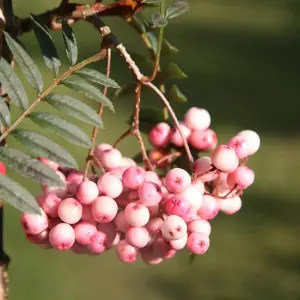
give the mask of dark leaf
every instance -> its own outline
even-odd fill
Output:
[[[162,50],[161,54],[166,56],[168,55],[177,54],[179,51],[176,47],[172,45],[165,39],[164,38],[162,46]]]
[[[61,64],[59,59],[58,56],[56,48],[54,44],[51,36],[47,28],[40,24],[34,15],[31,16],[31,17],[34,24],[34,31],[36,36],[43,55],[46,66],[50,69],[55,77],[57,77],[59,72],[59,68]]]
[[[58,174],[52,169],[44,164],[40,161],[18,150],[10,148],[4,147],[0,147],[0,160],[7,165],[7,167],[21,175],[39,183],[43,185],[62,187],[66,186]]]
[[[89,148],[92,146],[91,142],[89,138],[81,129],[74,125],[60,118],[55,115],[43,112],[38,113],[31,113],[29,116],[31,120],[40,126],[60,136],[71,143],[82,147]]]
[[[149,32],[148,31],[147,36],[151,45],[151,47],[153,51],[153,52],[156,56],[157,51],[158,43],[156,36],[151,32]]]
[[[14,39],[6,32],[4,32],[5,38],[8,45],[14,57],[14,59],[18,64],[29,82],[40,94],[43,90],[43,81],[42,76],[37,66],[29,54],[23,47],[20,43],[20,42]]]
[[[2,57],[1,56],[0,63],[0,82],[8,95],[9,96],[12,103],[22,110],[25,111],[28,106],[28,100],[26,92],[20,80],[14,71],[6,60]]]
[[[152,26],[155,27],[164,27],[168,24],[168,20],[164,18],[159,14],[161,13],[155,12],[152,16]]]
[[[44,157],[56,162],[62,166],[77,169],[78,167],[77,163],[73,156],[72,156],[63,148],[57,144],[45,137],[44,137],[38,133],[31,131],[23,129],[17,129],[11,133],[15,138],[22,146],[26,147],[31,154],[40,157]]]
[[[176,102],[187,102],[188,100],[184,94],[180,91],[178,87],[174,84],[169,91],[169,98],[172,100]]]
[[[78,55],[78,51],[76,38],[71,27],[68,25],[66,21],[63,21],[62,23],[62,27],[63,39],[65,44],[67,55],[67,56],[71,64],[71,65],[75,65],[77,60]]]
[[[6,125],[4,126],[9,127],[11,123],[11,117],[10,112],[6,103],[2,97],[0,95],[0,125]]]
[[[13,181],[9,178],[0,174],[0,199],[1,199],[10,204],[20,211],[28,213],[40,214],[41,212],[36,200],[27,190],[17,183]]]
[[[178,65],[172,62],[170,62],[166,70],[163,70],[162,75],[161,73],[162,79],[166,80],[168,79],[175,80],[179,80],[184,79],[188,77],[180,68]]]
[[[113,96],[113,97],[118,98],[121,96],[123,96],[133,94],[135,93],[136,83],[137,82],[133,82],[125,84],[119,89],[117,90],[116,91]]]

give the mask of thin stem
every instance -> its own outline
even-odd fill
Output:
[[[161,52],[162,46],[163,41],[164,27],[160,27],[159,32],[158,40],[158,44],[156,54],[156,58],[154,66],[152,75],[149,80],[150,82],[154,80],[156,76],[159,69]],[[161,17],[163,17],[165,12],[164,4],[164,0],[161,0],[160,3],[160,11]]]
[[[131,128],[130,128],[124,132],[117,140],[114,144],[113,147],[116,148],[117,148],[121,141],[122,141],[127,137],[131,135]]]
[[[155,167],[156,167],[166,161],[171,160],[175,158],[180,157],[182,154],[183,153],[178,151],[176,152],[171,153],[167,155],[166,155],[160,159],[156,162]]]
[[[88,174],[89,167],[94,157],[93,151],[95,146],[95,144],[99,130],[97,126],[96,125],[93,129],[93,131],[91,139],[92,147],[89,149],[88,156],[87,156],[83,179],[85,180],[87,178]],[[111,64],[111,49],[108,49],[107,52],[106,74],[107,78],[108,77],[110,76]],[[103,104],[100,104],[98,112],[98,115],[101,116],[103,112]],[[108,88],[108,87],[105,86],[102,92],[104,96],[106,96]],[[97,162],[102,171],[106,172],[105,171],[101,163],[99,162]]]
[[[67,71],[60,77],[53,82],[33,103],[29,106],[15,122],[15,123],[10,126],[7,130],[0,138],[0,143],[21,123],[24,119],[24,118],[28,116],[31,112],[43,99],[45,97],[65,79],[70,76],[74,72],[82,68],[88,64],[96,61],[100,59],[100,56],[101,55],[97,54],[89,58],[74,66]]]
[[[190,167],[193,171],[193,166],[194,160],[192,155],[188,144],[186,139],[183,134],[182,130],[180,129],[180,125],[175,113],[174,112],[171,106],[165,96],[155,85],[150,82],[144,82],[143,84],[149,87],[154,91],[156,92],[156,93],[161,99],[167,108],[180,134],[182,139],[183,139],[184,147],[190,163]]]

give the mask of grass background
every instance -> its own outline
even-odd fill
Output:
[[[114,252],[110,252],[98,257],[85,257],[49,250],[42,250],[26,241],[19,223],[19,212],[7,205],[5,220],[5,247],[12,259],[10,267],[10,300],[56,299],[61,300],[101,299],[146,300],[192,300],[196,299],[211,300],[300,300],[300,262],[299,221],[300,201],[299,173],[300,127],[299,117],[300,41],[300,0],[189,0],[192,9],[187,14],[171,22],[166,31],[167,39],[181,50],[174,59],[190,77],[178,83],[183,92],[189,97],[189,104],[174,106],[180,118],[191,104],[208,109],[212,116],[212,128],[217,131],[220,141],[226,141],[238,131],[249,128],[257,131],[261,136],[261,149],[248,163],[256,171],[256,182],[243,196],[243,208],[237,215],[230,217],[222,215],[212,222],[211,247],[207,254],[197,259],[193,266],[189,266],[187,253],[182,252],[174,258],[158,266],[147,266],[139,262],[132,265],[123,265],[116,260]],[[133,105],[133,98],[126,97],[115,100],[116,114],[105,111],[104,120],[106,129],[99,134],[98,142],[112,142],[123,132]],[[99,49],[100,41],[96,32],[88,24],[80,23],[74,26],[80,49],[81,58],[90,56]],[[118,19],[105,20],[129,50],[143,54],[147,53],[131,28]],[[14,4],[17,16],[24,17],[31,12],[36,14],[58,5],[58,1],[16,0]],[[49,72],[44,68],[36,42],[31,33],[23,36],[22,40],[30,50],[42,69],[46,82],[50,82]],[[131,80],[130,74],[119,57],[113,59],[112,76],[122,84]],[[53,135],[47,135],[66,146],[83,165],[87,150],[65,144]],[[136,154],[139,150],[133,139],[129,139],[120,146],[126,155]],[[152,93],[145,93],[142,106],[159,106],[159,100]],[[41,189],[18,175],[10,173],[13,178],[20,181],[35,194]],[[54,36],[61,58],[65,57],[60,34],[55,32]],[[24,79],[31,101],[36,97]],[[59,92],[80,97],[66,89],[59,88]],[[54,111],[46,105],[40,105],[39,111]],[[27,120],[22,126],[38,129]],[[8,141],[11,146],[21,147],[10,137]],[[89,134],[92,128],[81,124],[82,128]],[[15,119],[19,111],[13,109]],[[101,71],[104,65],[97,65]]]

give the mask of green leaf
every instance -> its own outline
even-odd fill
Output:
[[[91,142],[89,138],[81,129],[74,125],[52,114],[42,112],[38,113],[33,113],[29,114],[30,119],[35,123],[40,126],[60,136],[71,143],[82,147],[89,148],[92,146]]]
[[[14,39],[6,32],[4,32],[5,38],[8,45],[14,57],[14,59],[20,67],[25,76],[31,85],[40,93],[43,91],[43,81],[42,76],[37,66],[29,54],[23,47],[20,43],[20,42]]]
[[[151,45],[151,47],[153,51],[153,52],[156,56],[158,44],[157,38],[152,32],[148,32],[147,35],[148,38]]]
[[[9,96],[12,103],[22,110],[25,111],[28,106],[28,100],[26,92],[20,80],[8,62],[2,57],[1,56],[0,63],[0,82],[8,95]]]
[[[43,99],[46,101],[51,105],[57,109],[70,115],[77,119],[97,127],[102,127],[103,125],[102,121],[99,115],[92,109],[87,105],[78,100],[75,99],[69,96],[60,95],[56,94],[49,94]]]
[[[136,83],[137,82],[131,82],[126,84],[125,84],[120,88],[117,90],[116,91],[113,96],[115,98],[119,98],[121,96],[133,94],[135,93]]]
[[[20,185],[9,178],[0,174],[0,198],[13,206],[17,209],[23,212],[36,214],[40,214],[41,212],[35,198],[24,188]]]
[[[60,60],[59,60],[56,48],[54,44],[51,36],[47,28],[39,23],[37,19],[34,15],[31,15],[31,18],[34,24],[34,31],[40,47],[43,55],[44,60],[46,65],[52,72],[55,77],[57,77],[59,72],[59,68],[61,64]]]
[[[161,54],[166,56],[168,55],[177,54],[179,51],[176,47],[171,44],[165,39],[163,41]]]
[[[141,34],[146,34],[147,30],[146,30],[145,26],[141,20],[135,16],[132,17],[130,22],[133,27]]]
[[[76,38],[71,27],[68,25],[66,21],[63,21],[62,23],[62,27],[63,39],[65,44],[67,55],[67,56],[71,64],[71,65],[75,65],[77,60],[78,55],[78,51]]]
[[[43,185],[62,187],[66,186],[58,174],[52,169],[44,164],[40,161],[18,150],[10,148],[4,147],[0,147],[0,160],[7,165],[7,167],[21,175],[39,183]]]
[[[168,24],[168,20],[162,17],[160,13],[156,12],[152,15],[152,26],[155,27],[164,27]]]
[[[172,62],[170,62],[167,68],[167,69],[162,72],[162,77],[165,81],[166,79],[179,80],[184,79],[188,77],[180,68],[178,65]]]
[[[150,4],[158,3],[162,1],[160,0],[144,0],[141,2],[145,3]]]
[[[102,93],[99,89],[84,79],[80,78],[68,78],[64,80],[63,79],[63,84],[71,89],[82,93],[87,97],[100,103],[107,107],[114,112],[114,108],[113,105],[109,99],[104,95]]]
[[[184,103],[188,101],[188,100],[184,94],[180,91],[178,87],[174,84],[169,91],[169,98],[174,101],[177,102],[179,102]]]
[[[23,129],[17,129],[11,133],[15,138],[22,146],[26,147],[31,154],[36,156],[48,158],[48,159],[56,162],[62,166],[67,167],[73,168],[77,169],[78,167],[77,163],[73,156],[72,156],[63,148],[57,144],[45,137],[44,137],[38,133]]]
[[[6,103],[2,97],[0,95],[0,125],[6,125],[4,126],[9,127],[11,123],[11,117],[10,112]]]
[[[172,19],[179,16],[180,15],[184,13],[189,9],[189,5],[187,1],[185,0],[174,0],[171,5],[167,8],[166,13],[166,18],[168,19]]]
[[[114,80],[99,72],[93,69],[85,68],[83,68],[79,70],[74,73],[85,79],[92,82],[96,83],[100,85],[114,88],[118,88],[120,87]]]

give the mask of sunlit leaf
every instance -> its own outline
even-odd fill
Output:
[[[174,0],[171,5],[167,8],[166,13],[166,18],[168,19],[172,19],[179,16],[180,15],[184,13],[189,9],[189,5],[187,1],[185,0]]]

